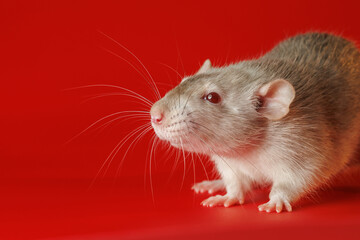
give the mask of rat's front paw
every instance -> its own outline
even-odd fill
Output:
[[[192,188],[196,193],[202,193],[207,192],[210,194],[220,191],[221,191],[225,190],[225,186],[222,180],[215,180],[211,181],[204,181],[200,183],[196,183]]]
[[[200,203],[204,206],[208,207],[221,206],[228,207],[239,204],[243,204],[244,202],[244,198],[242,197],[231,196],[226,194],[227,195],[219,195],[213,196],[201,202],[203,203]]]
[[[285,206],[285,209],[289,212],[293,211],[292,210],[292,207],[289,202],[289,201],[286,200],[281,198],[276,198],[274,199],[270,199],[270,201],[264,204],[258,206],[259,211],[273,212],[275,211],[278,213],[282,212],[282,211]]]

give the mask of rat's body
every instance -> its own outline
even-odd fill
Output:
[[[226,190],[225,196],[216,195],[203,201],[204,206],[222,205],[227,206],[244,202],[246,193],[255,185],[272,185],[269,202],[258,207],[262,211],[282,211],[283,207],[291,212],[291,204],[314,189],[327,183],[329,179],[354,162],[360,138],[360,53],[352,43],[340,37],[321,33],[309,33],[291,38],[282,42],[264,56],[255,60],[245,61],[222,68],[212,68],[210,62],[206,61],[197,74],[187,78],[153,106],[151,111],[154,130],[160,138],[169,141],[173,146],[196,152],[207,154],[214,161],[222,180],[195,184],[194,188],[195,192]]]

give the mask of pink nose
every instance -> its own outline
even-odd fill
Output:
[[[152,111],[151,114],[151,121],[155,124],[161,124],[161,123],[163,119],[163,114],[159,111]]]

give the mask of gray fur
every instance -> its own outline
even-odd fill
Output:
[[[249,182],[239,187],[243,188],[242,193],[248,191],[254,183],[263,184],[274,184],[270,196],[270,203],[280,191],[282,200],[292,203],[314,189],[327,183],[330,178],[338,173],[353,161],[360,138],[360,53],[353,43],[343,38],[325,33],[307,33],[290,38],[280,43],[261,58],[242,62],[224,67],[212,68],[206,72],[188,77],[152,107],[163,110],[165,117],[162,126],[153,126],[159,137],[171,142],[178,142],[174,146],[209,155],[215,162],[229,194],[230,188],[226,182],[228,171],[224,170],[224,162],[238,177],[229,179]],[[261,103],[256,93],[259,88],[275,79],[285,79],[293,85],[296,95],[289,112],[283,119],[272,121],[259,114],[258,108]],[[219,104],[212,104],[201,98],[213,90],[221,95],[223,101]]]

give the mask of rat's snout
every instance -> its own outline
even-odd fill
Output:
[[[158,125],[162,123],[164,119],[164,111],[163,107],[159,104],[155,103],[151,109],[150,113],[151,115],[151,120],[153,124],[157,124]]]
[[[161,123],[163,119],[163,113],[161,111],[157,110],[155,111],[151,111],[151,121],[155,124],[161,124]]]

